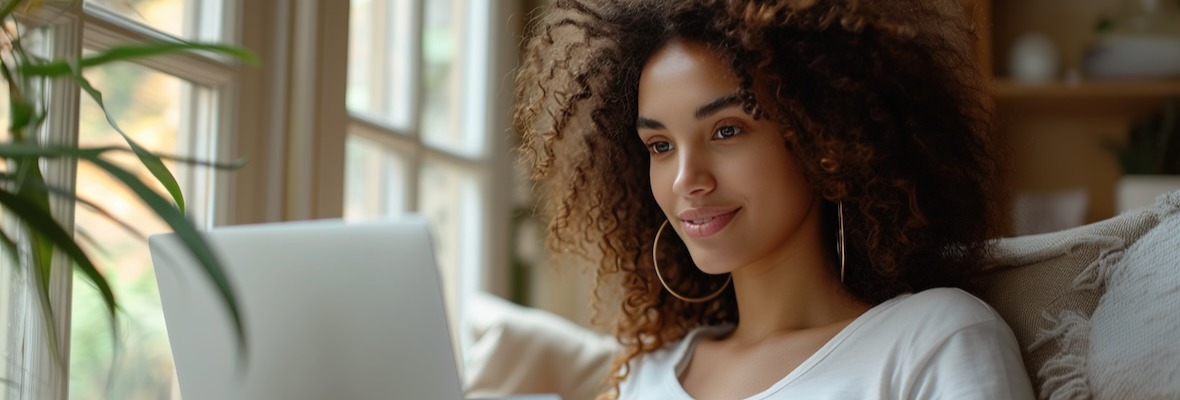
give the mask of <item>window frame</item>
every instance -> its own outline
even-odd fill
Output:
[[[472,8],[464,10],[461,55],[457,56],[462,90],[474,88],[475,92],[464,92],[454,106],[467,113],[460,125],[465,134],[478,132],[483,141],[483,150],[472,153],[450,150],[429,144],[422,132],[421,105],[425,90],[420,83],[424,67],[422,37],[425,14],[424,0],[401,6],[414,12],[409,22],[398,26],[392,36],[411,43],[406,60],[410,64],[404,77],[409,98],[404,126],[395,126],[363,114],[349,112],[348,132],[377,144],[384,150],[394,150],[405,156],[405,190],[402,202],[407,212],[421,211],[422,166],[428,162],[437,162],[472,172],[481,189],[479,253],[474,258],[481,261],[474,272],[459,265],[458,302],[465,302],[465,292],[486,291],[506,298],[510,292],[510,227],[516,184],[510,153],[517,143],[511,129],[511,106],[513,102],[513,75],[520,52],[517,46],[524,24],[519,18],[528,2],[520,0],[509,1],[465,0],[461,4]],[[459,306],[455,320],[463,320],[463,307]],[[464,346],[468,341],[461,336],[458,340]]]
[[[217,111],[223,139],[211,144],[220,156],[247,159],[245,169],[216,173],[214,200],[216,214],[208,217],[213,226],[343,217],[345,148],[350,121],[345,102],[349,8],[346,2],[292,2],[285,0],[224,0],[221,42],[238,44],[256,54],[260,65],[250,65],[203,54],[178,55],[144,60],[139,64],[214,88],[221,96]],[[487,40],[487,69],[478,73],[487,83],[479,97],[487,99],[482,124],[487,142],[483,189],[482,270],[468,282],[468,290],[483,289],[506,297],[509,291],[508,233],[515,179],[508,151],[516,145],[511,136],[512,73],[520,50],[516,48],[523,26],[519,16],[528,0],[497,1],[474,0],[476,5],[487,8],[485,34],[469,34],[465,40]],[[9,364],[10,381],[0,393],[0,399],[67,399],[70,379],[47,345],[29,289],[11,294],[13,317],[21,327],[7,331],[9,348],[17,365]],[[80,1],[69,6],[45,1],[45,21],[53,20],[55,57],[81,54],[82,49],[121,43],[171,39],[139,24],[111,21],[104,11],[80,5]],[[53,98],[46,127],[57,132],[72,132],[58,143],[76,145],[80,94],[76,86],[62,79],[51,86]],[[51,305],[57,319],[59,351],[68,357],[72,269],[58,257],[51,274]],[[76,166],[46,170],[46,178],[70,183],[66,188],[73,191]],[[61,201],[53,203],[53,211],[72,232],[73,203]],[[405,201],[417,208],[418,170],[410,174],[415,190]],[[446,160],[470,165],[461,157]],[[416,120],[417,108],[409,114]],[[430,156],[447,157],[439,152]]]
[[[15,323],[6,328],[7,345],[13,358],[9,365],[6,388],[0,392],[0,399],[67,399],[69,395],[69,362],[73,268],[60,254],[54,261],[51,270],[49,300],[56,327],[56,350],[44,338],[47,330],[37,309],[39,302],[31,288],[32,282],[24,277],[13,288],[17,292],[8,294]],[[218,98],[216,110],[218,126],[212,128],[218,135],[201,143],[220,158],[232,156],[245,142],[237,139],[243,127],[255,125],[256,120],[238,112],[241,97],[255,88],[239,87],[252,67],[235,60],[206,53],[191,52],[182,54],[174,54],[136,61],[140,65],[210,89]],[[52,32],[49,36],[49,55],[59,59],[78,58],[86,48],[100,50],[116,45],[178,40],[144,25],[127,20],[113,12],[78,1],[70,4],[48,3],[28,20]],[[48,83],[48,116],[44,129],[46,141],[76,147],[79,133],[80,88],[68,79],[55,79]],[[216,185],[213,203],[216,214],[203,217],[197,224],[234,224],[233,210],[242,197],[229,195],[235,184],[232,172],[214,172]],[[246,10],[241,0],[224,0],[220,43],[239,43],[238,17]],[[76,162],[49,162],[44,171],[46,180],[73,193],[76,189]],[[74,228],[74,203],[60,196],[51,200],[51,211],[62,227],[72,232]],[[184,102],[193,110],[199,94],[190,92]],[[253,9],[254,15],[269,15],[265,9]],[[218,7],[199,7],[206,12]],[[259,201],[247,198],[246,203]]]

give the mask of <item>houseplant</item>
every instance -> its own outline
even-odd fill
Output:
[[[236,47],[174,40],[155,43],[115,47],[85,57],[68,59],[48,59],[25,47],[26,32],[34,31],[44,16],[82,5],[80,1],[59,1],[48,4],[42,0],[2,0],[0,4],[0,15],[4,28],[0,36],[0,70],[7,85],[9,123],[6,138],[0,142],[0,157],[7,169],[0,172],[0,207],[7,222],[0,231],[0,245],[9,262],[29,283],[47,332],[45,339],[62,366],[53,310],[48,304],[53,260],[64,257],[99,293],[114,331],[118,298],[99,268],[52,211],[51,203],[58,201],[87,202],[74,194],[73,184],[49,181],[44,173],[50,161],[60,164],[87,163],[103,171],[132,192],[180,237],[219,292],[235,325],[240,347],[246,344],[237,302],[216,257],[185,215],[185,200],[176,179],[162,161],[169,160],[218,168],[235,168],[238,164],[220,164],[169,156],[148,151],[120,129],[118,123],[106,110],[102,95],[82,74],[85,69],[114,62],[131,61],[172,53],[197,51],[215,53],[253,62],[250,54]],[[126,145],[84,148],[47,142],[45,138],[46,120],[50,117],[44,92],[48,82],[70,82],[102,109],[110,126],[124,138]],[[110,159],[118,153],[130,153],[150,172],[155,182],[147,182]],[[166,194],[157,193],[148,183],[162,185]],[[134,230],[129,223],[118,221],[119,225]]]
[[[1129,133],[1124,144],[1111,146],[1115,152],[1124,174],[1119,183],[1116,195],[1117,206],[1120,212],[1149,204],[1160,194],[1180,189],[1180,99],[1172,98],[1166,101],[1164,107],[1157,113],[1135,124]]]

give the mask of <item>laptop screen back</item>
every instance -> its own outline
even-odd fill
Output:
[[[186,400],[215,399],[312,399],[351,398],[461,399],[462,395],[427,224],[421,217],[409,216],[396,220],[352,225],[339,221],[315,221],[228,227],[207,231],[207,237],[222,262],[238,298],[248,342],[244,364],[238,364],[239,352],[228,313],[209,280],[173,234],[155,235],[149,241],[182,396]]]

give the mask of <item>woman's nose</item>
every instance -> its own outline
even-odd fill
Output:
[[[673,187],[674,192],[683,197],[699,197],[712,192],[717,184],[711,169],[711,160],[707,155],[697,151],[686,151],[682,149],[679,154],[677,175]]]

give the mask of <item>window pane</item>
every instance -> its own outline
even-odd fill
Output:
[[[344,217],[348,219],[363,219],[400,213],[406,211],[406,175],[405,156],[374,141],[353,134],[348,137],[346,151],[346,191]]]
[[[466,8],[461,0],[426,1],[425,22],[422,39],[423,59],[423,92],[422,130],[425,142],[433,147],[464,155],[477,156],[481,153],[484,141],[482,131],[464,129],[464,122],[471,117],[462,105],[466,96],[482,96],[476,87],[464,86],[463,74],[464,34]]]
[[[414,89],[410,86],[415,68],[415,47],[412,42],[413,5],[412,1],[351,0],[347,103],[350,112],[363,115],[397,130],[409,131],[412,126],[411,116],[416,110],[412,109],[410,99]]]
[[[443,280],[451,327],[458,326],[458,305],[463,303],[461,293],[472,293],[477,288],[482,254],[481,232],[482,228],[482,193],[476,171],[456,167],[443,162],[427,159],[422,165],[419,210],[429,219],[434,235],[434,245],[438,263]]]
[[[84,0],[88,6],[96,6],[115,13],[127,19],[178,37],[206,41],[223,41],[221,26],[223,0]]]
[[[78,197],[93,204],[81,202],[76,206],[76,234],[114,287],[121,305],[119,354],[113,354],[109,323],[97,291],[79,275],[75,274],[71,335],[70,398],[168,399],[173,392],[173,364],[146,240],[103,216],[107,214],[133,225],[135,230],[146,235],[167,231],[167,227],[130,192],[101,170],[83,162],[78,165]],[[208,92],[176,78],[126,62],[88,70],[87,77],[103,93],[108,109],[126,133],[151,151],[208,158],[210,153],[200,150],[196,143],[213,147],[209,140],[198,141],[196,136],[209,132],[195,132],[186,126],[213,126],[200,118],[215,118],[207,115],[212,97]],[[123,139],[107,125],[102,112],[85,94],[80,106],[80,147],[123,145]],[[180,168],[168,163],[184,190],[189,210],[208,215],[210,210],[195,210],[208,204],[208,187],[193,187],[198,168]],[[152,176],[131,153],[109,157],[131,170],[144,181],[155,182]],[[108,375],[113,377],[108,391]]]

